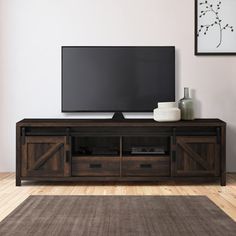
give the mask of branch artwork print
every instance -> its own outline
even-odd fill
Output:
[[[209,29],[213,28],[214,26],[218,26],[219,34],[219,42],[216,48],[219,48],[222,43],[223,37],[223,31],[225,30],[229,30],[232,32],[234,31],[234,27],[231,25],[227,24],[223,24],[222,19],[221,17],[220,19],[219,12],[220,10],[222,5],[222,1],[218,1],[218,2],[216,5],[211,3],[208,1],[203,1],[198,4],[203,7],[202,8],[200,12],[199,18],[203,18],[207,15],[211,14],[212,16],[212,22],[209,24],[200,25],[200,27],[198,27],[198,32],[197,37],[201,36],[201,34],[205,35],[208,33]]]

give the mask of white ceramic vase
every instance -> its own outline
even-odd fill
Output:
[[[181,118],[181,112],[179,108],[178,109],[175,102],[161,102],[159,103],[158,104],[158,108],[154,109],[154,113],[153,116],[154,120],[158,121],[159,122],[164,122],[179,121]]]

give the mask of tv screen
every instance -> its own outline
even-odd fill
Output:
[[[175,47],[118,47],[72,46],[64,46],[62,49],[62,112],[149,112],[157,107],[157,102],[164,102],[175,101]]]

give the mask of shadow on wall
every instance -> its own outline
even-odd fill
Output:
[[[178,102],[183,96],[184,87],[182,88],[179,87],[179,86],[181,83],[181,79],[182,77],[180,67],[181,69],[181,59],[180,54],[178,49],[176,49],[175,52],[175,59],[176,63],[175,67],[176,67],[175,83],[176,101]],[[201,118],[202,116],[202,104],[200,100],[199,101],[197,97],[197,93],[196,89],[190,89],[190,96],[193,100],[194,104],[194,112],[195,118]]]
[[[194,114],[195,118],[201,118],[202,116],[202,104],[200,100],[198,100],[197,95],[197,93],[195,89],[191,89],[190,92],[190,96],[193,100],[194,104]]]
[[[181,76],[181,72],[180,67],[181,69],[180,65],[181,67],[181,59],[180,54],[178,49],[175,49],[175,85],[176,101],[177,101],[180,99],[181,95],[179,93],[180,89],[179,88]]]
[[[235,144],[236,134],[236,127],[235,125],[227,124],[226,135],[226,151],[227,149],[226,156],[227,163],[226,164],[226,168],[228,172],[235,172],[236,160],[236,148]]]

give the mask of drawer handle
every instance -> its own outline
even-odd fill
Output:
[[[152,164],[140,164],[140,168],[150,168],[148,169],[152,168]]]
[[[102,168],[102,165],[100,164],[90,164],[89,167],[92,168]]]

